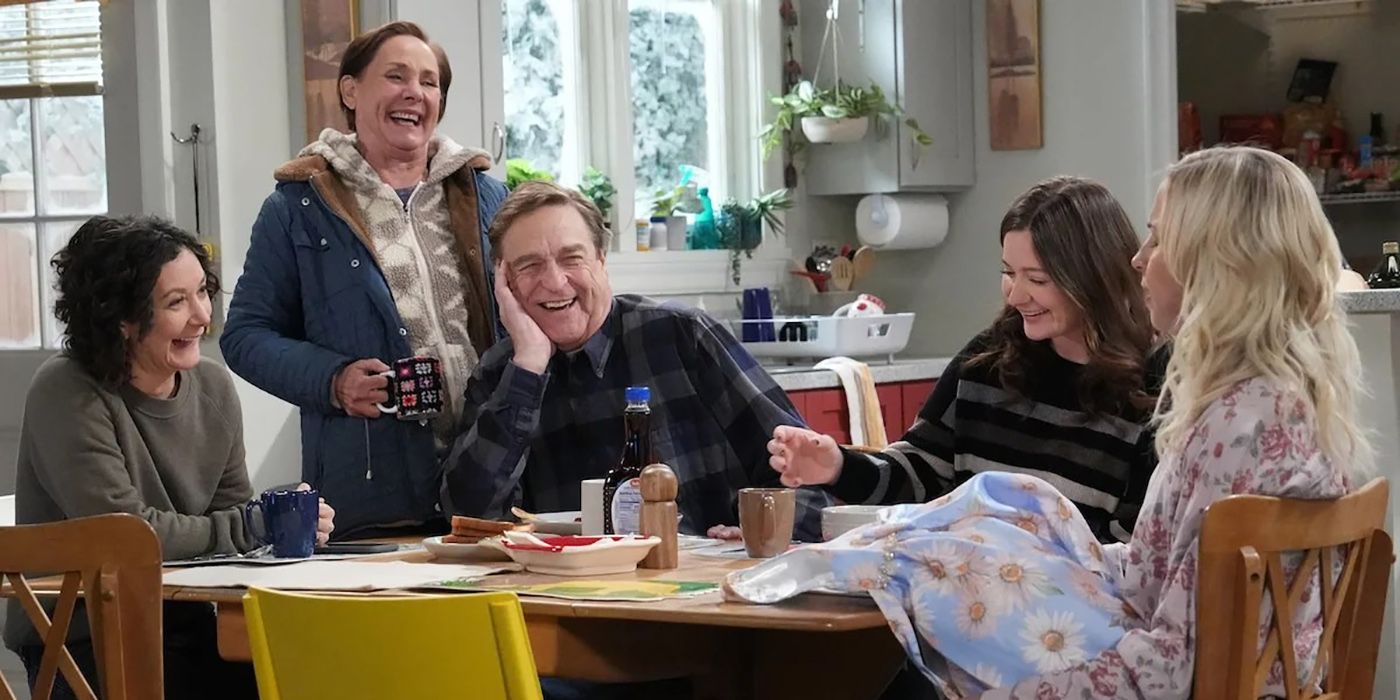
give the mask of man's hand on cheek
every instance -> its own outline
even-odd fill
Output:
[[[543,374],[554,351],[554,345],[534,320],[530,318],[514,289],[513,276],[505,262],[498,262],[495,271],[495,291],[501,320],[512,340],[514,348],[513,362],[520,368],[538,374]]]

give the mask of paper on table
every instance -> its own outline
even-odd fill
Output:
[[[530,595],[578,600],[645,602],[657,601],[674,598],[687,598],[719,591],[719,584],[712,582],[678,581],[652,579],[627,581],[615,580],[572,580],[535,584],[513,584],[461,581],[444,581],[429,587],[436,589],[515,592],[519,595]]]
[[[446,580],[482,577],[493,573],[520,570],[522,566],[510,562],[488,565],[463,565],[412,563],[399,561],[383,562],[351,561],[313,561],[271,567],[231,565],[190,568],[166,573],[163,578],[163,585],[190,587],[239,587],[256,586],[279,589],[360,591],[418,587]]]
[[[347,559],[364,558],[366,554],[356,553],[314,554],[308,558],[281,558],[273,556],[268,552],[257,556],[239,555],[233,554],[197,557],[188,559],[165,561],[161,566],[169,568],[198,567],[220,565],[269,566],[281,566],[310,561],[330,561]],[[400,544],[397,551],[401,552],[416,549],[422,549],[421,545]]]

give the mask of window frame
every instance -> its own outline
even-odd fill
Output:
[[[0,225],[32,225],[35,256],[34,274],[38,292],[34,297],[35,311],[39,329],[38,345],[20,344],[0,339],[0,351],[56,350],[60,347],[62,333],[52,315],[52,307],[55,293],[49,271],[49,262],[57,250],[46,250],[46,230],[51,226],[67,224],[80,224],[94,216],[106,214],[111,208],[110,191],[105,177],[103,182],[108,191],[103,198],[108,207],[100,211],[49,213],[47,203],[49,197],[40,137],[45,117],[39,103],[44,99],[59,99],[75,97],[101,97],[100,91],[94,94],[67,94],[54,96],[11,98],[5,101],[24,101],[29,103],[30,117],[30,140],[33,192],[33,211],[27,214],[0,212]]]
[[[41,103],[47,99],[94,97],[102,101],[105,133],[107,111],[103,93],[106,61],[101,61],[104,78],[95,82],[37,83],[0,86],[0,101],[27,102],[29,109],[29,129],[33,210],[27,213],[0,212],[0,225],[27,225],[31,227],[34,256],[34,281],[33,310],[38,328],[38,345],[26,344],[0,339],[0,353],[49,352],[60,348],[63,334],[51,312],[56,292],[51,279],[49,262],[58,250],[48,250],[48,229],[55,226],[72,225],[74,229],[93,216],[105,214],[111,210],[110,171],[107,167],[106,138],[104,133],[103,166],[107,176],[103,178],[105,208],[86,212],[49,212],[52,193],[48,189],[46,160],[43,154],[44,145],[41,137],[47,114]],[[31,28],[38,22],[35,3],[25,3],[26,21]],[[99,40],[105,44],[105,35],[99,30]]]
[[[631,0],[551,0],[551,7],[567,5],[573,13],[571,21],[555,16],[562,33],[569,24],[579,33],[572,39],[560,36],[561,50],[571,46],[577,81],[571,108],[577,119],[578,170],[591,165],[610,175],[617,190],[612,219],[614,238],[607,266],[615,293],[684,294],[736,291],[743,287],[781,284],[786,276],[790,255],[785,241],[765,234],[763,243],[743,262],[740,286],[730,280],[728,250],[636,252],[636,233],[630,213],[636,194],[629,41]],[[707,99],[711,105],[709,136],[712,142],[710,173],[724,173],[723,181],[711,183],[716,205],[731,194],[743,199],[783,186],[780,159],[761,160],[756,139],[767,113],[767,95],[781,93],[781,53],[777,41],[762,42],[761,37],[780,35],[776,0],[691,0],[708,3],[716,21],[706,25],[706,77]],[[661,0],[636,0],[638,5],[675,9]],[[565,171],[561,181],[575,185],[578,174]],[[483,62],[483,72],[494,69],[491,63]],[[561,168],[571,154],[563,154]],[[588,35],[588,43],[576,39]]]

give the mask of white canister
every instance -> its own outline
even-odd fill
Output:
[[[675,215],[665,218],[668,245],[670,250],[686,250],[690,247],[687,244],[687,237],[688,223],[686,217],[682,216]]]
[[[604,530],[603,506],[605,478],[587,479],[581,482],[581,499],[580,503],[582,515],[581,535],[602,535]]]

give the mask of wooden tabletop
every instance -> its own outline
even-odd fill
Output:
[[[837,632],[887,627],[887,621],[870,599],[822,594],[804,594],[778,604],[760,605],[726,602],[719,591],[698,596],[649,602],[604,601],[580,601],[532,596],[520,596],[526,616],[571,617],[685,623],[710,626],[781,630]],[[754,566],[757,560],[712,558],[681,552],[678,569],[669,570],[639,570],[623,574],[585,577],[594,580],[634,580],[657,579],[718,582],[729,572]],[[245,591],[240,588],[203,588],[166,586],[163,592],[165,599],[240,604]],[[490,575],[490,583],[535,584],[560,582],[564,577],[526,572]],[[452,562],[448,560],[436,560],[424,549],[362,557],[365,561]],[[384,591],[379,594],[403,594],[403,591]]]

